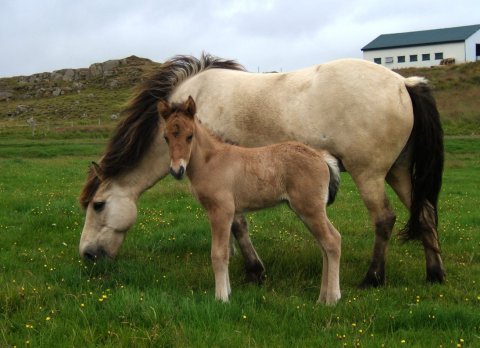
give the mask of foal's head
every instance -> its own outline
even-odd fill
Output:
[[[170,173],[177,179],[181,179],[185,172],[190,159],[192,144],[194,139],[196,104],[190,95],[186,102],[182,104],[177,104],[169,105],[164,99],[158,103],[158,112],[163,121],[161,126],[164,134],[164,137],[169,147],[171,161],[170,166]]]

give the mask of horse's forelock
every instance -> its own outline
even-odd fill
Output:
[[[98,177],[90,167],[89,172],[88,170],[87,180],[83,188],[79,198],[79,202],[83,209],[86,209],[91,201],[92,201],[93,197],[97,191],[101,183],[100,179]]]

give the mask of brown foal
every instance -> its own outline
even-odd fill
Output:
[[[171,105],[162,100],[158,104],[158,111],[161,117],[161,128],[169,147],[170,159],[170,172],[176,179],[180,179],[186,174],[190,181],[192,193],[207,211],[210,223],[212,236],[211,257],[215,280],[215,298],[227,302],[231,291],[228,270],[230,248],[229,246],[232,223],[237,215],[249,211],[270,207],[285,201],[304,223],[315,238],[323,252],[323,266],[321,286],[318,302],[333,305],[341,298],[339,282],[339,269],[341,250],[341,236],[328,219],[326,212],[327,204],[333,202],[339,183],[339,171],[336,159],[325,151],[317,151],[299,142],[289,142],[256,148],[245,148],[225,143],[211,134],[197,119],[195,101],[190,97],[184,103]]]

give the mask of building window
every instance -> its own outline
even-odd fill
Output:
[[[374,58],[374,63],[379,64],[383,63],[382,62],[382,59],[380,58]]]
[[[394,62],[393,57],[386,57],[385,60],[386,63],[393,63]]]
[[[398,63],[405,63],[405,56],[399,56],[397,57]]]
[[[410,62],[417,62],[418,60],[418,56],[416,55],[410,55]]]
[[[439,53],[435,53],[435,60],[442,60],[443,58],[443,52]]]
[[[422,61],[429,61],[430,59],[430,54],[422,54]]]

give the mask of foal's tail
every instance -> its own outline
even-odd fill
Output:
[[[324,158],[329,170],[330,176],[327,204],[328,205],[332,204],[334,201],[339,188],[340,180],[340,171],[337,159],[328,153],[326,151]]]
[[[439,114],[436,104],[426,80],[419,78],[413,77],[406,79],[406,86],[412,102],[414,115],[414,125],[409,141],[411,148],[411,157],[410,170],[412,190],[410,217],[402,233],[403,238],[407,240],[420,239],[426,233],[430,233],[428,227],[423,224],[429,220],[436,225],[431,227],[437,228],[438,222],[438,214],[437,210],[438,198],[442,183],[442,178],[444,158],[443,132]]]

